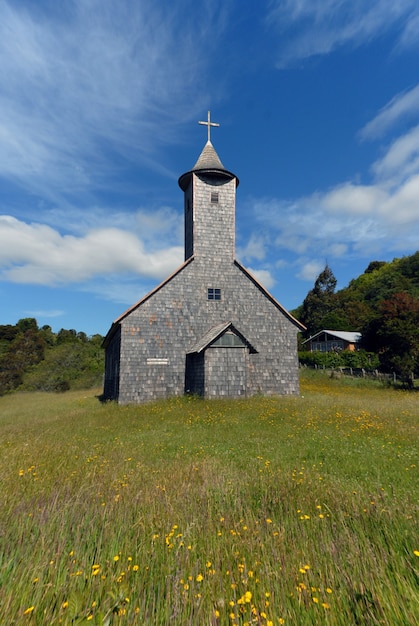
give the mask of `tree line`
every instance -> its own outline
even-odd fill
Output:
[[[377,358],[375,362],[383,372],[394,373],[410,387],[412,374],[419,376],[419,251],[415,254],[388,262],[374,261],[370,263],[363,274],[352,280],[346,288],[336,291],[337,282],[332,270],[327,263],[301,305],[292,312],[307,328],[303,340],[323,330],[359,331],[362,335],[361,348]]]
[[[104,367],[104,355],[101,346],[103,337],[98,334],[88,337],[84,332],[62,329],[57,333],[53,332],[50,326],[46,325],[39,328],[35,318],[25,318],[18,321],[16,325],[0,325],[0,395],[14,390],[31,391],[64,391],[74,388],[88,388],[101,385]]]

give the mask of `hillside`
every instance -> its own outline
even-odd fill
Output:
[[[382,302],[391,299],[395,294],[403,292],[415,299],[419,300],[419,251],[413,255],[394,260],[390,262],[374,261],[369,264],[364,273],[350,281],[347,287],[337,291],[328,291],[328,284],[317,294],[319,301],[315,303],[317,313],[321,313],[313,323],[306,305],[312,291],[300,306],[291,312],[308,327],[308,337],[325,328],[338,330],[361,331],[370,320],[376,316]]]
[[[104,367],[104,355],[101,347],[102,339],[101,335],[87,337],[85,333],[62,329],[54,334],[49,326],[38,327],[37,321],[32,318],[20,319],[16,325],[0,325],[0,395],[12,390],[33,391],[65,391],[69,389],[89,388],[101,385]]]
[[[328,264],[316,280],[313,288],[308,294],[301,306],[292,313],[306,325],[305,339],[324,329],[350,331],[360,331],[362,335],[362,348],[378,356],[380,369],[386,372],[395,372],[407,385],[412,386],[412,374],[419,375],[419,251],[413,255],[388,262],[372,261],[363,274],[352,280],[346,288],[335,292],[336,280]]]

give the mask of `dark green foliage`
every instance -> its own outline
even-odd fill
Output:
[[[319,276],[303,303],[293,314],[307,326],[306,338],[323,329],[350,331],[361,331],[363,339],[363,348],[380,356],[380,369],[387,372],[393,372],[407,384],[411,385],[411,373],[419,374],[418,330],[419,326],[417,310],[419,303],[419,251],[411,256],[395,259],[391,262],[373,261],[369,264],[364,273],[351,281],[347,287],[335,293],[334,290],[336,283],[332,272],[328,266]],[[336,361],[336,356],[324,357],[319,355],[314,358]],[[326,367],[334,365],[326,363]],[[322,366],[323,362],[316,363]]]
[[[13,389],[20,385],[23,379],[24,373],[28,368],[40,362],[44,356],[45,343],[42,337],[39,333],[36,320],[28,319],[20,320],[13,331],[10,326],[2,326],[2,349],[0,353],[0,394]]]
[[[385,371],[393,371],[407,386],[412,386],[411,373],[419,374],[419,299],[404,292],[400,292],[381,302],[376,316],[370,320],[363,330],[363,344],[379,354],[380,364]]]
[[[381,303],[400,292],[404,292],[415,298],[419,298],[419,251],[413,255],[394,260],[389,263],[381,261],[372,261],[368,266],[363,274],[351,281],[347,287],[335,292],[336,282],[332,271],[328,265],[318,277],[313,288],[308,294],[302,305],[291,312],[307,326],[306,338],[323,329],[337,330],[360,331],[376,317]]]
[[[0,326],[0,395],[17,389],[24,390],[65,391],[69,389],[94,387],[101,385],[104,366],[104,355],[101,347],[102,337],[98,335],[88,338],[85,333],[62,329],[55,335],[50,326],[43,326],[40,330],[34,318],[24,318],[15,325]]]
[[[374,370],[378,368],[380,364],[377,355],[371,352],[367,352],[364,350],[350,351],[346,351],[317,352],[299,351],[299,360],[301,364],[311,367],[328,368],[349,368],[370,370]]]
[[[327,316],[335,313],[334,308],[334,293],[337,281],[330,267],[326,264],[325,268],[319,275],[316,280],[313,288],[307,295],[302,306],[300,316],[300,320],[307,328],[310,335],[314,334],[328,326],[324,326],[324,321]]]

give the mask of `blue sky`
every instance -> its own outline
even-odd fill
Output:
[[[213,129],[211,139],[225,167],[239,176],[236,218],[237,257],[288,310],[300,305],[327,260],[342,289],[374,260],[389,260],[414,253],[419,247],[419,5],[417,0],[265,0],[256,2],[236,0],[62,0],[0,0],[0,324],[15,324],[21,317],[36,317],[39,324],[105,335],[113,320],[167,276],[183,261],[183,195],[176,180],[193,166],[206,141],[206,128],[196,122],[206,119],[208,109],[220,127]]]

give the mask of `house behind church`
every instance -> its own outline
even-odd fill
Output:
[[[306,350],[313,352],[327,352],[344,350],[355,351],[358,347],[362,337],[361,333],[353,331],[322,330],[312,336],[306,340],[302,344]]]
[[[137,403],[190,393],[208,398],[223,397],[244,397],[259,394],[299,394],[297,333],[305,327],[280,305],[267,291],[235,258],[235,222],[237,177],[223,166],[208,136],[208,140],[194,167],[179,178],[179,185],[184,195],[185,261],[176,271],[152,291],[115,320],[103,342],[106,352],[104,398],[115,400],[122,404]]]

